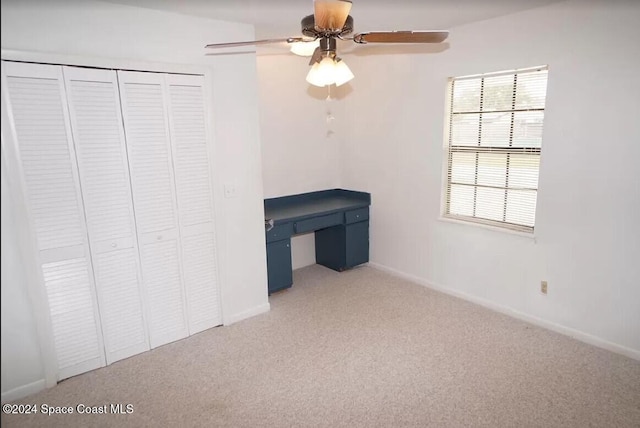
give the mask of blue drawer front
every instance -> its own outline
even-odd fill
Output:
[[[266,232],[266,242],[272,242],[281,240],[288,239],[292,236],[293,232],[293,227],[292,223],[287,223],[275,226],[270,230]]]
[[[343,224],[343,213],[336,213],[333,214],[317,217],[306,220],[296,222],[294,225],[296,233],[302,233],[309,232],[333,226]]]
[[[359,209],[345,212],[345,223],[348,224],[354,223],[370,219],[369,218],[369,207]]]

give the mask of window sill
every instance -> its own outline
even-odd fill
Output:
[[[458,219],[443,216],[439,216],[438,220],[446,223],[450,223],[473,227],[476,227],[489,230],[507,234],[529,239],[534,241],[534,243],[537,242],[535,232],[531,233],[527,232],[513,230],[476,222],[460,220]]]

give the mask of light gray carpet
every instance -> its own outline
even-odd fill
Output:
[[[133,405],[133,413],[126,415],[104,415],[2,416],[2,426],[180,426],[285,427],[640,427],[640,362],[599,349],[389,275],[368,267],[337,273],[317,265],[294,272],[294,288],[270,296],[271,312],[227,327],[217,328],[69,380],[20,402],[70,406],[120,403]]]

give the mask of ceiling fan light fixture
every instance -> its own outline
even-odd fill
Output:
[[[315,40],[306,42],[306,41],[292,43],[291,46],[290,51],[295,54],[301,56],[308,57],[312,56],[315,50],[320,44],[320,39]]]
[[[306,80],[309,84],[320,87],[326,86],[326,76],[319,72],[319,63],[315,63],[311,68],[306,76]]]
[[[329,57],[325,57],[319,62],[314,64],[310,70],[306,78],[307,82],[315,86],[323,87],[334,83],[333,70],[334,72],[334,63],[333,59]]]
[[[322,59],[318,64],[318,72],[325,76],[325,80],[333,84],[333,79],[335,67],[335,62],[333,58],[327,56]]]
[[[346,64],[341,60],[336,61],[333,57],[327,56],[319,62],[314,64],[307,75],[306,80],[309,83],[315,86],[322,87],[334,84],[339,86],[349,81],[355,77]]]
[[[334,77],[336,86],[340,86],[348,82],[354,78],[354,75],[344,61],[340,60],[336,62],[334,70]]]
[[[339,87],[353,79],[354,75],[346,64],[336,56],[337,46],[337,40],[351,40],[357,44],[380,43],[396,44],[401,43],[441,43],[447,39],[449,32],[444,30],[400,30],[360,32],[346,39],[345,35],[351,34],[354,29],[354,20],[350,13],[353,0],[313,0],[314,8],[314,13],[303,17],[300,22],[302,37],[277,38],[208,44],[204,48],[233,48],[245,46],[269,44],[286,42],[291,45],[291,52],[297,55],[311,57],[309,64],[311,68],[306,77],[306,81],[315,86],[322,87],[334,84]]]

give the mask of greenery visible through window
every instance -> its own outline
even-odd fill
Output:
[[[446,197],[443,216],[518,230],[532,232],[534,228],[544,113],[548,72],[546,66],[527,69],[449,79],[449,120],[447,144],[447,164]]]

